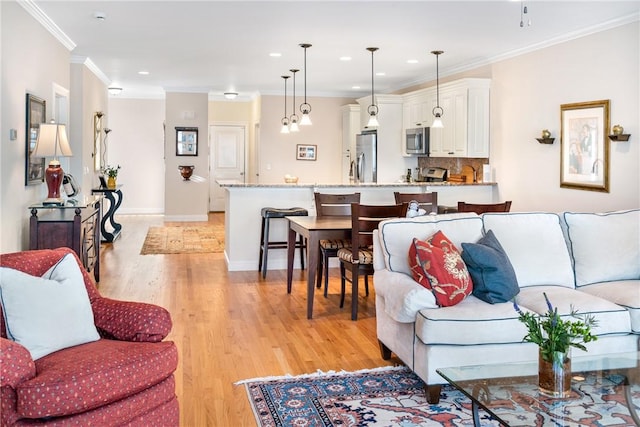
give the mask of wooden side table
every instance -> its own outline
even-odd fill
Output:
[[[117,185],[116,189],[98,188],[92,189],[92,194],[103,194],[108,201],[109,199],[109,206],[107,211],[103,216],[101,222],[101,227],[102,240],[103,242],[112,243],[120,234],[122,229],[122,225],[116,222],[114,217],[115,213],[122,203],[123,195],[121,189],[122,185]],[[110,224],[111,228],[107,228],[107,222]]]
[[[99,255],[100,245],[99,238],[100,206],[101,196],[92,196],[79,201],[72,201],[68,200],[61,206],[44,205],[40,203],[29,206],[31,211],[29,249],[54,249],[60,247],[68,247],[75,251],[87,271],[93,271],[96,282],[99,282],[100,270],[100,259]]]

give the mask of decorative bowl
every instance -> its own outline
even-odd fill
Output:
[[[286,175],[284,178],[285,183],[294,183],[294,184],[298,182],[298,178],[299,177],[295,176]]]
[[[192,174],[195,167],[194,165],[179,165],[178,168],[184,180],[186,181],[190,180],[190,178]]]

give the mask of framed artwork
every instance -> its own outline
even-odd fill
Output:
[[[176,156],[198,156],[198,127],[176,127]]]
[[[306,160],[315,161],[317,157],[317,145],[306,145],[296,144],[296,160]]]
[[[26,104],[25,163],[25,185],[36,185],[41,184],[44,180],[46,166],[44,157],[31,158],[31,154],[34,150],[36,146],[39,129],[41,123],[45,123],[46,119],[46,101],[31,94],[26,94]]]
[[[587,102],[561,105],[561,160],[560,187],[603,192],[609,192],[609,141],[607,134],[609,127],[609,99]]]

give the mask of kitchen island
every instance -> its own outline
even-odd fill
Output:
[[[444,206],[457,206],[458,200],[473,203],[497,203],[497,183],[463,183],[441,182],[338,184],[299,183],[295,184],[247,184],[232,180],[218,180],[217,182],[225,191],[225,257],[228,271],[258,271],[261,221],[261,209],[265,207],[283,208],[298,207],[307,209],[310,215],[316,215],[314,203],[314,192],[341,194],[361,192],[361,204],[394,204],[394,191],[406,193],[438,192],[438,204]],[[268,269],[287,269],[286,250],[269,250]],[[272,220],[270,232],[271,240],[287,241],[287,220]],[[296,258],[294,265],[299,266],[299,260]]]

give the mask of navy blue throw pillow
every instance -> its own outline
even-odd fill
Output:
[[[520,291],[514,270],[508,257],[491,229],[476,243],[462,243],[463,250],[461,255],[471,276],[473,284],[473,290],[472,294],[478,298],[491,304],[511,301]]]

